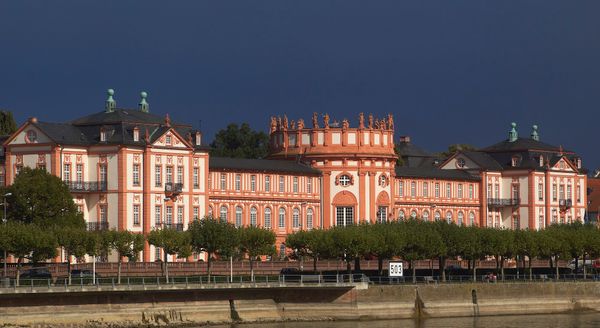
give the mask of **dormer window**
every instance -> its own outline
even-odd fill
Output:
[[[139,138],[140,136],[139,132],[139,128],[135,127],[137,128],[134,128],[133,133],[133,138],[134,142],[139,142]]]
[[[519,165],[520,157],[517,155],[516,155],[511,158],[511,166],[514,167],[515,167]]]
[[[100,131],[100,141],[102,142],[106,142],[107,140],[106,130],[103,127]]]
[[[544,160],[543,156],[540,156],[539,159],[539,165],[541,168],[544,164]]]

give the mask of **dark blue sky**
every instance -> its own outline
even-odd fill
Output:
[[[102,110],[107,88],[115,88],[118,107],[136,107],[141,89],[149,92],[150,111],[197,125],[199,120],[208,139],[229,122],[249,122],[253,128],[267,130],[270,115],[286,113],[290,119],[309,119],[313,111],[327,112],[335,119],[349,118],[354,126],[359,112],[395,115],[396,135],[411,135],[414,143],[432,151],[443,150],[449,143],[468,143],[483,147],[506,138],[510,121],[517,121],[520,135],[529,135],[532,124],[538,124],[542,141],[570,148],[584,156],[584,165],[591,169],[600,165],[595,134],[600,115],[600,1],[459,1],[155,1],[4,1],[0,3],[0,107],[14,111],[19,123],[32,115],[46,121],[62,121]]]

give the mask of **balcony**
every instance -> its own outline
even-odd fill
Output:
[[[181,183],[176,183],[169,182],[165,183],[165,193],[170,194],[177,194],[181,193],[183,188],[183,184]]]
[[[109,225],[108,222],[88,222],[87,225],[87,230],[90,231],[100,231],[107,230],[109,229]]]
[[[572,206],[572,199],[559,199],[559,208],[560,206],[561,210],[565,210],[571,208]]]
[[[506,199],[502,198],[489,198],[487,201],[488,206],[491,207],[501,207],[514,206],[518,206],[520,202],[520,198],[510,198]]]
[[[162,228],[171,229],[178,231],[183,231],[184,225],[181,223],[163,223],[161,226]]]
[[[91,182],[77,181],[65,181],[71,193],[72,192],[92,192],[107,191],[107,181],[95,181]]]

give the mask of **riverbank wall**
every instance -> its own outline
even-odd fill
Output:
[[[600,283],[590,282],[537,282],[533,283],[475,283],[383,286],[374,285],[353,287],[293,287],[145,290],[99,291],[36,293],[0,293],[0,326],[77,327],[195,326],[212,323],[243,322],[348,320],[359,320],[443,317],[565,313],[574,312],[600,312]]]

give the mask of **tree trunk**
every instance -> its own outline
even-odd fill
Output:
[[[412,270],[412,274],[413,284],[417,283],[416,282],[416,268],[414,263],[411,259],[410,264]]]
[[[316,274],[317,270],[317,262],[318,258],[319,257],[315,256],[313,258],[313,270]]]
[[[523,255],[522,258],[522,265],[523,271],[525,271],[526,265],[525,255]],[[526,277],[525,272],[523,272],[523,278],[525,281]]]
[[[504,257],[501,257],[500,260],[500,264],[501,280],[503,281],[505,280],[504,263]]]
[[[354,260],[355,264],[354,269],[355,272],[359,272],[361,271],[360,262],[360,257],[355,257]]]
[[[349,274],[349,276],[352,272],[352,266],[349,258],[346,258],[347,274]]]
[[[68,284],[71,285],[72,283],[71,265],[71,257],[67,252],[67,262],[68,280]]]
[[[122,258],[120,254],[119,253],[118,266],[118,276],[117,283],[120,284],[121,284],[121,274],[122,262]]]
[[[583,279],[585,280],[587,275],[586,264],[586,253],[583,253]]]
[[[439,268],[441,272],[442,280],[444,282],[446,282],[446,277],[445,266],[446,258],[442,256],[442,257],[439,258]]]
[[[528,263],[529,273],[530,281],[534,280],[533,279],[532,268],[532,257],[530,256],[528,256]]]
[[[558,257],[559,256],[555,256],[555,262],[556,266],[555,264],[556,274],[556,280],[558,281],[560,277],[559,274]]]
[[[210,282],[211,274],[211,269],[212,259],[211,252],[207,252],[208,256],[207,263],[207,274],[209,282]]]
[[[22,258],[19,258],[17,262],[17,266],[16,281],[16,286],[19,286],[20,284],[20,274],[21,268]]]
[[[168,254],[165,250],[164,252],[164,248],[163,247],[164,255],[164,262],[162,263],[163,265],[163,273],[166,279],[166,283],[170,282],[169,281],[168,265]]]
[[[477,260],[473,259],[473,269],[472,267],[473,273],[473,282],[476,282],[477,281],[476,276],[476,261]]]
[[[378,258],[378,275],[381,276],[383,275],[383,259],[380,255]]]
[[[579,273],[578,272],[579,265],[578,262],[578,258],[580,257],[576,256],[575,257],[575,274]]]
[[[255,278],[254,280],[254,268],[253,264],[254,262],[252,256],[249,256],[249,260],[251,273],[251,282],[254,282]]]

